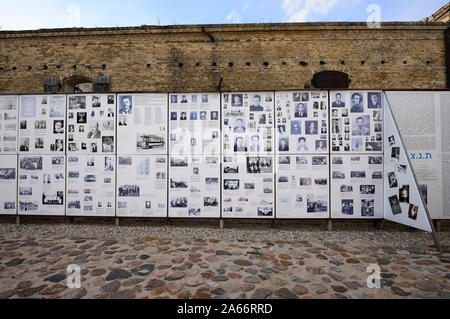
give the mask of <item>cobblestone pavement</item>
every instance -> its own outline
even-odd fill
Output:
[[[44,236],[28,237],[23,235],[1,233],[0,238],[0,298],[116,298],[120,299],[139,298],[168,298],[191,299],[228,298],[232,299],[321,298],[450,298],[450,253],[440,255],[430,247],[420,248],[402,248],[391,246],[376,245],[373,241],[348,243],[340,241],[308,241],[282,242],[206,239],[175,239],[145,238],[130,240],[109,240],[74,238],[63,236]],[[66,268],[74,263],[81,267],[81,289],[69,289],[66,285]],[[372,264],[380,265],[382,289],[367,289],[367,267]]]

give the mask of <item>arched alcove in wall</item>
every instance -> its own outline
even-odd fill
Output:
[[[312,82],[313,86],[318,89],[345,89],[349,88],[350,81],[348,74],[342,72],[336,71],[325,71],[314,74]]]
[[[74,76],[67,78],[62,81],[62,89],[64,93],[77,93],[81,92],[86,93],[93,92],[93,82],[91,78],[80,76]]]

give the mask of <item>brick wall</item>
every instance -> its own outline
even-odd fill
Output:
[[[213,25],[206,26],[207,35],[200,26],[139,27],[133,28],[69,29],[10,32],[0,32],[0,93],[38,93],[43,91],[43,79],[46,75],[58,77],[61,81],[72,76],[83,76],[91,78],[104,74],[111,75],[111,90],[115,92],[132,91],[158,91],[162,92],[193,91],[216,91],[220,82],[222,91],[282,90],[303,89],[311,80],[315,73],[326,70],[341,71],[350,74],[351,88],[366,89],[370,88],[387,89],[446,89],[446,60],[444,34],[448,24],[440,23],[383,23],[381,29],[368,29],[364,23],[304,23],[298,24]],[[304,61],[308,65],[299,65]]]

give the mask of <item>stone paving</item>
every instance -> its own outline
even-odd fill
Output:
[[[410,249],[358,244],[350,245],[343,242],[323,242],[301,241],[293,242],[269,241],[253,242],[208,239],[191,240],[144,238],[130,241],[102,240],[44,236],[39,238],[0,235],[0,299],[11,298],[55,298],[74,299],[81,298],[144,299],[148,298],[203,299],[217,298],[242,299],[352,298],[356,299],[403,298],[450,298],[450,253],[439,255],[433,248],[423,249],[414,248]],[[69,289],[66,284],[66,267],[74,263],[81,267],[81,289]],[[382,289],[367,289],[367,267],[372,264],[380,265]]]

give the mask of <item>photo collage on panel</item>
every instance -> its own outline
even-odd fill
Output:
[[[277,218],[282,219],[301,219],[324,218],[329,218],[329,155],[285,155],[287,156],[278,155],[277,158]]]
[[[328,92],[318,92],[297,91],[293,92],[275,92],[276,134],[276,159],[277,163],[276,170],[277,203],[276,208],[277,218],[286,219],[302,219],[329,218],[329,150],[328,146],[329,138],[329,119]]]
[[[383,211],[384,199],[383,179],[384,165],[382,154],[366,155],[355,155],[333,155],[331,160],[332,176],[332,205],[331,209],[332,218],[353,219],[382,219],[384,215]]]
[[[49,155],[54,154],[65,154],[66,120],[66,95],[28,95],[26,96],[20,96],[19,115],[19,154]]]
[[[170,120],[170,155],[220,155],[221,148],[220,141],[220,126],[221,122],[220,101],[220,94],[216,93],[202,94],[170,94]]]
[[[88,94],[84,95],[68,95],[68,124],[67,143],[68,145],[67,154],[115,154],[115,142],[116,108],[116,96],[112,94]]]
[[[17,198],[17,155],[6,155],[2,154],[0,157],[0,214],[11,215],[16,214],[17,210],[17,204],[16,206]]]
[[[167,217],[167,155],[118,155],[117,178],[117,217]]]
[[[170,155],[169,198],[169,218],[220,218],[220,156],[216,155],[192,156]]]
[[[18,211],[19,215],[38,215],[65,216],[65,178],[66,174],[65,155],[19,155],[18,189],[19,195]]]
[[[168,147],[167,138],[168,129],[167,128],[167,94],[123,94],[117,96],[117,144],[117,153],[123,155],[152,154],[167,154]]]
[[[324,153],[328,154],[328,92],[276,92],[276,150],[278,154]]]
[[[114,155],[67,155],[67,216],[100,216],[115,217],[115,168],[116,164]]]
[[[330,92],[331,106],[331,149],[332,153],[383,153],[383,104],[381,91],[345,91],[341,92]]]
[[[17,154],[18,152],[17,148],[18,136],[18,96],[0,96],[0,139],[0,154]]]
[[[271,219],[275,218],[274,205],[274,190],[275,186],[274,179],[274,155],[260,156],[236,155],[234,156],[223,156],[223,168],[222,205],[223,207],[222,218],[229,218]]]
[[[259,93],[223,93],[222,98],[223,126],[223,155],[250,154],[274,154],[274,96],[273,92],[261,92]]]
[[[411,163],[407,157],[411,155],[406,150],[395,123],[389,108],[386,108],[385,118],[386,122],[385,150],[384,154],[385,162],[385,177],[384,184],[386,203],[384,210],[385,214],[385,219],[431,232],[432,230],[425,207],[430,200],[427,193],[427,188],[417,182],[411,167]]]

